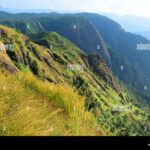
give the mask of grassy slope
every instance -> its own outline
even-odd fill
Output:
[[[84,109],[84,99],[74,92],[74,91],[71,87],[51,84],[47,82],[43,82],[34,77],[31,73],[27,71],[26,73],[20,73],[17,75],[7,75],[0,74],[0,111],[1,109],[0,116],[0,135],[45,135],[103,135],[104,133],[100,131],[100,129],[97,124],[96,120],[92,113],[88,112]]]
[[[71,91],[64,87],[64,85],[68,84],[74,88],[81,95],[85,97],[86,106],[91,106],[92,110],[100,124],[100,129],[106,128],[109,133],[111,132],[115,135],[149,135],[149,132],[145,131],[144,132],[144,128],[149,126],[148,114],[146,110],[142,110],[138,107],[130,103],[131,99],[127,93],[122,91],[123,96],[124,97],[120,96],[120,92],[115,91],[111,86],[107,85],[107,82],[105,81],[98,75],[93,72],[87,58],[89,57],[71,43],[69,41],[55,33],[51,33],[50,37],[53,47],[51,50],[33,43],[29,41],[25,43],[24,37],[13,29],[0,26],[0,28],[3,32],[2,31],[3,35],[1,39],[2,42],[6,42],[7,39],[13,42],[15,47],[15,52],[13,53],[13,57],[9,54],[14,63],[19,69],[23,69],[28,67],[36,76],[40,77],[43,81],[47,80],[56,84],[57,89],[61,83],[62,87],[59,92],[52,97],[52,101],[56,104],[57,107],[62,108],[69,112],[68,105],[72,107],[74,103],[71,103],[73,96],[69,94]],[[41,97],[42,99],[46,97],[48,100],[50,95],[48,90],[41,92],[44,88],[43,82],[40,82],[40,86],[28,79],[27,88],[31,92],[31,86],[35,91],[35,96],[37,96],[37,93],[41,93]],[[114,107],[126,106],[131,105],[130,111],[124,112],[113,112]],[[75,70],[71,70],[67,68],[67,64],[78,65],[82,65],[84,71]],[[100,71],[105,71],[106,67],[103,62],[99,59],[100,67]],[[60,101],[65,97],[69,97],[67,103]],[[70,125],[72,122],[72,126],[76,127],[76,123],[70,120]],[[66,89],[66,96],[61,96],[61,94]],[[79,117],[78,121],[83,121]],[[74,136],[76,132],[71,132]],[[59,133],[60,136],[65,133]],[[106,73],[110,74],[110,70]],[[26,82],[21,83],[26,85]],[[14,90],[13,94],[17,93]],[[60,46],[56,44],[61,43]],[[22,100],[20,97],[18,100]],[[88,126],[84,128],[88,128]],[[103,133],[107,134],[107,132]],[[90,124],[93,125],[93,123]]]

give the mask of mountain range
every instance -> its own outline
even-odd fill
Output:
[[[14,80],[29,90],[33,89],[33,92],[37,93],[49,100],[49,93],[44,86],[44,82],[51,84],[57,87],[61,85],[66,85],[77,93],[83,98],[84,96],[86,111],[90,112],[89,116],[94,115],[97,120],[92,122],[93,124],[97,121],[101,132],[96,131],[96,134],[113,135],[150,135],[149,126],[150,117],[149,110],[150,96],[149,92],[150,78],[149,80],[150,70],[149,66],[150,62],[150,51],[137,51],[137,44],[149,44],[149,40],[139,35],[127,32],[116,22],[104,16],[90,13],[65,14],[51,13],[27,13],[13,14],[2,12],[0,12],[0,32],[0,42],[1,47],[0,56],[0,66],[1,70],[10,76],[9,74],[14,74],[13,76]],[[58,91],[53,97],[50,97],[52,101],[56,106],[69,112],[69,116],[71,115],[70,106],[71,97],[65,101]],[[35,83],[28,79],[23,79],[20,74],[25,74],[29,72],[30,76],[33,76]],[[70,127],[67,121],[66,125],[71,134],[75,134],[73,128]],[[12,129],[9,127],[7,132],[0,133],[8,136]],[[44,92],[36,83],[39,83],[45,90]],[[88,123],[85,129],[90,126]],[[8,122],[3,121],[5,125]],[[83,126],[82,130],[86,131]],[[57,133],[61,135],[65,133]],[[87,132],[82,133],[87,135]]]
[[[115,14],[104,13],[102,14],[114,20],[120,24],[125,30],[132,33],[139,34],[149,39],[150,39],[150,34],[149,36],[150,28],[150,18],[135,16],[131,15],[119,16]]]

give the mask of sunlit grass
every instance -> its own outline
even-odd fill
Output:
[[[14,75],[9,75],[5,76],[1,74],[0,77],[0,135],[8,136],[9,135],[20,135],[18,136],[27,135],[35,135],[52,136],[60,135],[64,136],[73,135],[99,135],[106,134],[101,131],[93,114],[85,110],[84,103],[84,98],[79,96],[73,89],[65,85],[59,85],[51,84],[48,82],[40,80],[33,76],[29,71],[25,73],[21,73],[16,76]]]

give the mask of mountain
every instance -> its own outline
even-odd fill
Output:
[[[69,14],[57,14],[59,13],[36,14],[32,13],[28,14],[24,13],[22,14],[8,14],[11,16],[4,19],[0,19],[0,23],[6,25],[19,29],[22,32],[27,35],[32,36],[37,33],[48,32],[56,32],[68,39],[76,45],[86,53],[90,53],[94,51],[98,52],[102,57],[106,63],[112,70],[115,75],[126,85],[133,91],[138,95],[140,95],[139,101],[144,102],[145,99],[148,103],[150,98],[149,91],[150,89],[148,88],[150,81],[149,77],[150,73],[150,69],[148,64],[150,64],[149,57],[149,51],[141,51],[136,49],[139,44],[148,44],[149,40],[139,35],[126,32],[123,29],[118,23],[104,16],[89,13]],[[32,38],[33,42],[34,41],[38,43],[41,41],[36,41]],[[4,15],[2,13],[1,17]]]
[[[136,33],[134,34],[139,34],[149,39],[150,39],[149,33],[148,33],[150,30],[150,18],[141,17],[137,16],[132,16],[128,15],[124,16],[120,16],[113,14],[109,14],[106,13],[102,14],[114,20],[120,24],[127,32]]]
[[[0,133],[2,135],[83,135],[149,135],[149,116],[148,107],[139,103],[133,93],[132,94],[119,83],[111,71],[107,66],[102,58],[98,53],[94,52],[87,54],[81,50],[67,39],[55,32],[40,33],[31,36],[32,41],[26,36],[11,28],[0,26],[1,36],[0,40],[1,46],[0,57],[0,69],[2,70],[0,84],[1,91],[3,96],[1,97],[0,106],[3,113],[1,118]],[[55,116],[52,120],[43,116],[46,116]],[[85,98],[85,104],[81,102]],[[39,44],[35,44],[33,40],[37,43],[39,42]],[[7,107],[8,104],[12,107]],[[39,37],[42,40],[38,40]],[[45,103],[47,104],[45,108]]]
[[[58,33],[64,36],[77,45],[80,49],[84,49],[86,53],[89,53],[93,51],[93,50],[97,50],[101,51],[101,54],[105,60],[110,66],[111,62],[110,57],[107,48],[103,39],[91,22],[87,19],[83,17],[78,17],[65,15],[67,16],[60,15],[56,13],[53,13],[49,14],[27,14],[29,15],[24,14],[20,14],[9,16],[14,19],[10,21],[10,19],[2,21],[1,23],[8,26],[15,27],[19,29],[25,34],[31,34],[48,31],[53,31]],[[21,19],[20,21],[20,18],[24,18],[23,20]],[[59,17],[62,16],[64,17]],[[93,40],[90,39],[92,38]]]
[[[142,32],[150,30],[150,18],[141,17],[139,16],[127,15],[123,16],[119,16],[115,14],[111,14],[105,13],[102,15],[104,15],[110,18],[111,19],[112,19],[119,23],[126,31],[135,33],[138,32]]]
[[[143,31],[140,32],[136,32],[139,34],[145,37],[150,40],[150,30],[149,31],[145,31],[141,32]]]

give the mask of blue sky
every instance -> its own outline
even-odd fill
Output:
[[[119,15],[134,15],[148,17],[150,18],[150,0],[22,0],[24,1],[18,0],[0,0],[0,6],[5,8],[18,9],[24,9],[22,10],[29,9],[47,9],[51,10],[70,11],[81,11],[96,12],[100,12],[115,13]]]

